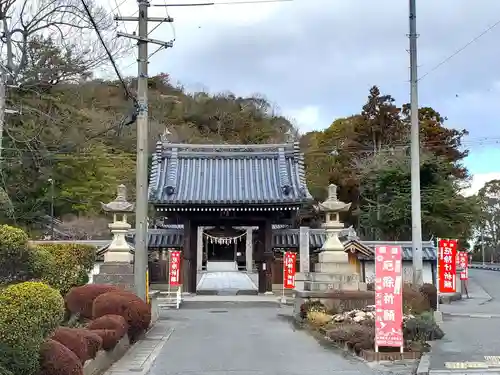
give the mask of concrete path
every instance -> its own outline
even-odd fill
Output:
[[[255,285],[247,274],[243,272],[233,271],[224,271],[220,272],[205,272],[202,276],[197,287],[197,293],[202,294],[224,294],[228,295],[245,294],[257,294],[258,292],[257,286]]]
[[[186,309],[165,312],[166,321],[171,325],[173,332],[168,341],[160,350],[150,370],[149,375],[355,375],[390,374],[410,374],[407,370],[403,372],[387,371],[371,368],[359,360],[347,357],[341,352],[335,352],[328,348],[323,347],[305,331],[295,331],[288,319],[279,313],[284,310],[276,307],[257,307],[237,308],[220,305],[220,308],[204,309]]]
[[[455,302],[449,305],[440,305],[443,313],[443,329],[446,335],[443,340],[436,341],[433,346],[430,362],[430,374],[435,375],[447,373],[466,374],[500,372],[500,272],[477,270],[470,269],[469,294],[471,298]]]

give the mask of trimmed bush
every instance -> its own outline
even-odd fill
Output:
[[[73,314],[78,314],[81,318],[90,319],[93,317],[92,312],[94,300],[100,295],[106,293],[114,291],[124,291],[116,286],[108,284],[89,284],[73,288],[66,294],[65,299],[67,309]]]
[[[135,341],[146,331],[150,324],[151,320],[151,306],[131,292],[122,291],[120,292],[111,292],[102,294],[94,300],[93,311],[93,315],[94,319],[107,315],[120,315],[128,322],[128,332],[129,338],[132,342]]]
[[[82,363],[72,351],[62,344],[54,340],[50,339],[43,343],[40,349],[40,371],[37,375],[83,375],[83,370]]]
[[[88,353],[91,359],[94,359],[99,351],[102,349],[102,338],[97,334],[87,329],[81,328],[77,330],[79,330],[80,334],[84,336],[87,342],[87,345]]]
[[[41,344],[47,336],[51,334],[62,321],[64,314],[64,302],[58,291],[41,282],[25,282],[7,287],[0,292],[0,363],[17,375],[34,374],[38,366],[37,354]]]
[[[64,316],[64,301],[58,291],[41,282],[25,282],[18,284],[12,285],[2,290],[0,294],[0,322],[3,320],[10,325],[11,329],[4,333],[0,328],[0,337],[5,337],[12,334],[16,335],[15,329],[22,329],[26,327],[37,327],[42,330],[42,334],[45,338],[57,328],[62,321]],[[19,326],[13,326],[14,322],[19,323]]]
[[[110,329],[94,329],[90,331],[98,335],[102,340],[102,349],[106,350],[107,351],[114,349],[118,342],[122,339],[124,335],[120,336],[118,331]]]
[[[50,261],[46,261],[47,265],[45,272],[42,273],[42,280],[60,291],[64,296],[73,287],[85,284],[86,276],[93,268],[95,260],[95,248],[91,246],[76,244],[44,244],[38,245],[34,248],[35,253],[39,251],[44,259],[46,259],[46,253],[50,254]]]
[[[421,294],[425,296],[431,309],[436,312],[437,306],[437,289],[435,285],[428,283],[426,283],[421,286],[419,290]]]
[[[102,339],[96,334],[84,329],[61,327],[59,327],[51,337],[51,339],[57,341],[65,346],[73,352],[80,360],[83,363],[88,360],[94,358],[102,346]]]
[[[6,225],[0,225],[0,283],[5,284],[21,281],[25,281],[31,278],[31,269],[30,265],[31,257],[31,252],[28,246],[28,235],[21,229]]]
[[[409,284],[404,283],[403,288],[403,311],[407,313],[414,314],[420,314],[430,310],[429,300],[416,288]]]
[[[124,317],[119,315],[104,315],[90,322],[86,327],[90,330],[97,330],[101,329],[110,330],[115,330],[121,339],[127,333],[128,329],[128,324]]]

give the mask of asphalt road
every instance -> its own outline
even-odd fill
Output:
[[[453,303],[448,310],[443,306],[443,311],[448,311],[452,313],[443,315],[443,328],[446,335],[443,340],[436,341],[432,351],[431,362],[431,374],[437,374],[446,368],[455,367],[454,372],[462,374],[471,374],[465,369],[459,369],[467,362],[485,363],[485,356],[500,356],[500,272],[479,270],[470,270],[469,274],[471,286],[471,290],[482,290],[482,295],[474,304],[474,295],[471,294],[471,300]],[[484,290],[493,298],[491,300],[485,299]],[[498,369],[500,374],[500,363]]]
[[[359,360],[322,346],[305,331],[294,330],[288,318],[280,315],[281,310],[276,307],[239,307],[221,304],[218,308],[207,308],[185,309],[165,311],[164,316],[174,329],[173,333],[160,352],[150,370],[150,375],[325,375],[360,375],[381,374],[382,372],[367,365]],[[392,375],[405,373],[391,371]]]

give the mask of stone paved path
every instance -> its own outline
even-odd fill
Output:
[[[174,331],[159,353],[150,370],[149,375],[312,375],[354,375],[389,374],[409,374],[408,366],[401,366],[399,371],[380,369],[376,366],[370,367],[361,361],[323,347],[305,331],[295,331],[287,318],[279,315],[284,310],[277,307],[256,307],[236,308],[228,304],[221,303],[218,308],[196,309],[184,309],[164,312],[167,321]]]
[[[210,292],[217,293],[233,293],[235,294],[239,291],[253,291],[257,294],[257,287],[246,273],[235,271],[225,271],[221,272],[205,272],[202,276],[198,284],[197,289],[198,293]]]
[[[457,302],[447,305],[442,305],[441,309],[443,313],[443,328],[446,334],[445,339],[434,342],[430,362],[430,375],[437,375],[446,373],[461,374],[486,373],[500,373],[500,332],[500,272],[477,270],[470,270],[469,275],[471,277],[469,291],[471,299]],[[486,356],[499,358],[489,358],[490,365],[488,366]]]

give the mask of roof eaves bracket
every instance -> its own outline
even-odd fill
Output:
[[[173,196],[176,192],[176,188],[178,169],[178,148],[172,148],[168,167],[167,172],[167,179],[166,183],[165,192],[168,196]]]
[[[290,179],[288,174],[284,147],[280,147],[278,150],[279,170],[281,189],[284,195],[289,195],[292,191]]]

